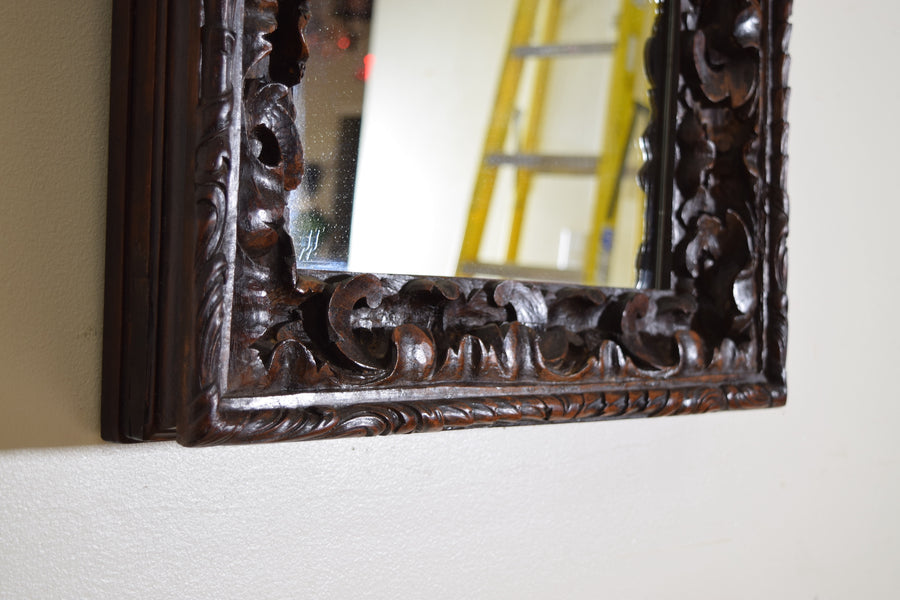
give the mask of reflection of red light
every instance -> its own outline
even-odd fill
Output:
[[[342,50],[346,50],[350,47],[351,43],[351,39],[347,36],[343,36],[338,39],[337,46]]]
[[[363,80],[365,81],[369,79],[372,70],[375,62],[375,58],[373,54],[368,54],[364,56]]]

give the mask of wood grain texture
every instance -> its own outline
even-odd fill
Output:
[[[114,3],[111,78],[106,272],[101,433],[104,439],[122,442],[172,438],[176,424],[177,399],[183,398],[188,387],[194,325],[191,312],[183,309],[191,304],[194,233],[188,230],[194,215],[185,202],[193,186],[194,133],[200,44],[196,3],[161,0],[119,0]]]
[[[787,200],[784,192],[789,15],[791,3],[784,0],[669,0],[647,49],[653,108],[646,138],[654,149],[640,176],[650,196],[648,237],[641,258],[642,283],[665,282],[656,289],[622,290],[512,281],[297,271],[293,244],[285,229],[285,197],[303,178],[302,142],[294,122],[293,88],[304,74],[308,52],[302,33],[309,14],[307,0],[208,0],[204,3],[193,200],[185,218],[196,223],[192,300],[190,392],[158,399],[164,407],[178,406],[177,438],[188,445],[309,439],[507,425],[670,415],[782,405],[785,401],[786,283]],[[150,432],[157,437],[175,433],[171,427]]]

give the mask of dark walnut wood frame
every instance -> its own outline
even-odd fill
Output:
[[[103,437],[116,442],[173,439],[187,445],[310,439],[508,425],[658,416],[777,406],[785,402],[787,200],[784,185],[790,0],[667,0],[647,52],[654,115],[645,139],[654,150],[641,175],[652,202],[638,290],[472,279],[298,271],[284,221],[286,191],[299,185],[303,153],[294,124],[290,87],[301,78],[307,52],[302,37],[306,0],[114,0],[107,279],[104,350]]]

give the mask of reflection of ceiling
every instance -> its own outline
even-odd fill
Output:
[[[301,116],[307,160],[327,161],[333,151],[334,135],[341,117],[361,115],[366,67],[365,58],[369,50],[369,22],[372,0],[325,0],[311,4],[312,15],[305,36],[310,49],[310,55],[302,87]]]
[[[358,122],[362,113],[364,88],[367,71],[372,0],[319,0],[310,3],[311,15],[305,34],[310,53],[304,77],[297,94],[297,123],[303,139],[306,172],[303,187],[290,197],[289,229],[293,237],[298,261],[307,264],[311,261],[333,268],[341,268],[346,256],[346,240],[350,217],[358,139]]]
[[[362,41],[367,47],[372,9],[372,0],[325,0],[311,4],[311,18],[306,30],[307,41],[313,46],[320,56],[329,57],[354,48]]]
[[[334,0],[334,14],[345,18],[365,20],[370,20],[372,15],[372,8],[373,0]]]

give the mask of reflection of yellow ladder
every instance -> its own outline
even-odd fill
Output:
[[[655,3],[648,0],[623,0],[619,16],[619,38],[617,43],[555,44],[559,22],[561,0],[519,0],[508,50],[486,139],[482,161],[477,177],[458,265],[458,274],[462,276],[491,272],[491,265],[480,265],[478,258],[499,167],[508,164],[516,169],[515,200],[504,269],[513,277],[516,273],[515,264],[518,257],[523,222],[533,174],[537,172],[588,175],[598,178],[597,195],[586,245],[582,278],[583,283],[596,283],[602,236],[615,222],[615,200],[635,117],[635,85],[643,66],[643,42],[647,37],[655,15]],[[541,60],[536,64],[529,99],[529,108],[517,153],[509,154],[504,152],[522,76],[525,57],[547,58],[600,53],[613,53],[613,61],[601,157],[577,156],[552,156],[537,154],[549,69],[549,60]]]

